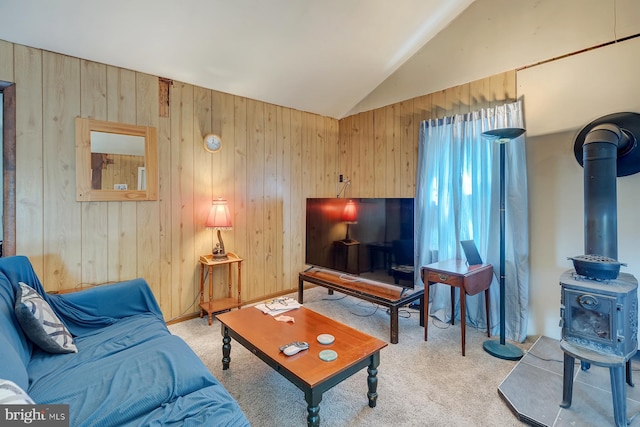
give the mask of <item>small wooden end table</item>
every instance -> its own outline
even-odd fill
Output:
[[[463,260],[448,260],[430,264],[421,268],[421,275],[425,288],[425,292],[423,308],[425,318],[428,318],[429,302],[429,289],[432,284],[440,283],[451,286],[451,325],[454,325],[455,313],[455,287],[460,288],[461,339],[462,356],[465,356],[465,344],[466,314],[465,295],[474,295],[485,290],[485,305],[487,321],[487,336],[490,337],[490,304],[489,289],[493,276],[493,266],[489,264],[467,266]],[[428,322],[424,323],[424,340],[427,341],[428,327]]]
[[[377,399],[377,375],[380,358],[380,351],[387,343],[304,307],[288,311],[283,314],[295,318],[295,323],[276,321],[273,316],[264,313],[253,307],[249,307],[215,316],[221,323],[223,339],[223,370],[229,369],[232,338],[304,392],[308,412],[307,425],[311,427],[318,427],[320,422],[319,407],[324,392],[363,369],[367,368],[368,407],[375,408]],[[310,344],[310,348],[291,356],[285,356],[278,347],[294,341],[304,341]],[[338,355],[337,359],[328,362],[320,359],[319,355],[322,350],[334,350]],[[329,345],[320,344],[317,340],[317,335],[329,333],[335,337],[335,341]]]
[[[241,266],[243,259],[228,251],[226,260],[214,260],[212,254],[202,255],[199,261],[201,266],[200,283],[200,318],[202,318],[205,312],[208,314],[208,324],[212,326],[213,313],[229,310],[241,306]],[[227,283],[228,289],[227,298],[218,299],[214,301],[213,296],[213,269],[218,266],[224,266],[228,266],[228,272]],[[237,264],[237,296],[234,298],[232,294],[232,264]],[[205,270],[208,270],[209,284],[209,297],[208,301],[204,301],[204,290]]]

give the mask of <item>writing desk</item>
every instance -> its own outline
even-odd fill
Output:
[[[487,323],[487,336],[490,337],[489,290],[493,276],[493,266],[489,264],[467,266],[463,260],[448,260],[430,264],[421,268],[421,275],[424,285],[424,317],[428,319],[429,295],[429,289],[432,284],[439,283],[451,286],[451,324],[454,325],[455,313],[455,289],[460,288],[461,343],[462,349],[462,356],[465,356],[465,344],[466,314],[465,295],[474,295],[485,290],[485,304]],[[428,329],[428,322],[424,323],[424,340],[427,341]]]

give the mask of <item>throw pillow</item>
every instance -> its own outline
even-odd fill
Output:
[[[0,405],[13,404],[33,404],[35,403],[26,392],[21,389],[18,385],[11,381],[7,380],[0,379]]]
[[[24,332],[31,340],[35,344],[43,350],[50,353],[68,353],[77,352],[77,348],[73,342],[73,338],[68,330],[49,305],[34,289],[22,282],[19,282],[20,289],[18,291],[16,296],[15,311],[16,316]]]

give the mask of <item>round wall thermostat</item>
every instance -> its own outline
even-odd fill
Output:
[[[222,147],[222,143],[221,139],[218,135],[212,133],[206,134],[203,139],[204,147],[207,151],[214,153],[219,151]]]

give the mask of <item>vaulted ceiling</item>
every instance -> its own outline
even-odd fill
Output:
[[[0,39],[42,49],[130,69],[292,108],[337,118],[345,115],[475,0],[152,0],[112,0],[100,2],[81,0],[0,0],[0,11],[4,18],[0,30]]]

